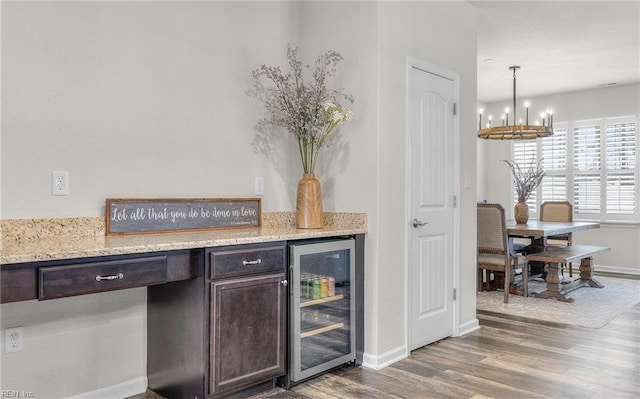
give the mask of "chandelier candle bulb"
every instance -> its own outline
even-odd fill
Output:
[[[529,118],[528,120],[529,112],[529,102],[526,102],[524,103],[525,107],[525,117],[526,125],[529,125]]]

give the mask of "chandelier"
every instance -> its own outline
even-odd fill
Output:
[[[486,126],[482,128],[482,110],[479,110],[479,115],[478,130],[477,134],[478,138],[497,140],[526,139],[533,139],[547,137],[553,135],[553,113],[550,109],[540,114],[541,120],[536,120],[533,124],[529,124],[529,103],[525,101],[525,119],[516,119],[516,71],[521,67],[517,66],[512,66],[508,68],[513,71],[513,124],[509,126],[509,108],[505,108],[505,114],[502,115],[502,124],[497,126],[492,126],[492,115],[488,115]]]

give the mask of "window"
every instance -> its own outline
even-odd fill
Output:
[[[543,201],[558,200],[570,200],[574,206],[574,220],[622,221],[640,222],[639,198],[640,194],[640,168],[638,162],[639,145],[638,118],[634,116],[569,122],[555,124],[553,136],[536,140],[513,141],[513,159],[521,165],[536,167],[534,163],[541,158],[546,175],[536,193],[530,197],[528,203],[534,215]]]

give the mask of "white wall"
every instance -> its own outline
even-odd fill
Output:
[[[476,17],[475,8],[462,2],[381,2],[380,10],[380,108],[378,186],[379,206],[379,224],[378,291],[376,315],[378,319],[378,353],[385,362],[384,354],[391,356],[399,351],[401,345],[406,346],[405,311],[407,246],[406,191],[405,177],[407,160],[406,155],[406,57],[411,56],[459,73],[461,77],[461,170],[461,174],[475,175],[476,142],[467,138],[473,130],[473,116],[476,106]],[[461,292],[461,325],[475,318],[475,185],[473,181],[470,190],[461,190],[460,208],[461,220],[474,223],[462,223],[460,236]]]
[[[370,361],[381,364],[406,350],[405,311],[406,279],[405,188],[405,76],[406,56],[413,56],[461,74],[461,174],[475,175],[476,149],[475,131],[476,51],[475,8],[464,2],[111,2],[2,3],[2,218],[103,216],[105,197],[162,196],[252,196],[254,176],[265,177],[264,211],[293,210],[296,183],[302,172],[294,144],[285,142],[276,157],[267,158],[251,149],[255,124],[263,109],[243,92],[251,85],[250,72],[261,64],[286,65],[286,44],[300,45],[300,55],[308,63],[330,48],[345,56],[337,77],[355,98],[355,119],[343,127],[338,148],[321,156],[317,174],[322,182],[325,210],[367,212],[370,221],[366,244],[366,309],[365,352]],[[25,325],[25,350],[19,354],[2,356],[2,389],[14,387],[34,391],[38,397],[65,397],[146,376],[145,332],[140,328],[146,315],[144,290],[130,290],[118,295],[101,295],[64,299],[66,305],[78,310],[69,314],[54,301],[2,305],[2,328]],[[475,320],[475,223],[461,223],[461,325]],[[142,348],[108,358],[94,352],[77,351],[77,347],[104,337],[120,337],[123,330],[132,332],[132,346]],[[69,170],[70,196],[50,196],[50,171]],[[475,221],[475,178],[470,189],[461,190],[460,209],[462,221]],[[20,367],[37,363],[55,367]],[[61,353],[69,353],[63,362],[58,362]],[[103,312],[108,321],[95,317]],[[48,316],[41,321],[44,308]]]
[[[247,151],[253,138],[258,104],[243,92],[250,85],[250,71],[263,63],[280,64],[285,60],[284,44],[297,35],[295,25],[296,3],[140,2],[55,2],[27,4],[4,2],[3,7],[3,162],[2,177],[4,218],[101,216],[106,197],[133,196],[245,196],[253,194],[254,177],[265,174],[265,209],[290,210],[294,193],[279,194],[291,189],[263,158]],[[70,195],[65,197],[50,196],[50,174],[53,169],[69,171]]]
[[[2,304],[2,328],[23,326],[24,340],[22,352],[2,354],[0,389],[32,392],[35,398],[61,398],[123,383],[129,383],[140,392],[140,386],[146,376],[146,288],[132,289],[84,296],[80,298],[66,298],[40,302],[31,301]]]
[[[640,109],[640,85],[636,84],[548,96],[530,99],[532,104],[539,104],[542,110],[551,105],[554,111],[554,123],[565,121],[621,116],[637,115]],[[640,274],[640,225],[626,226],[605,223],[600,229],[574,233],[574,242],[580,244],[606,245],[612,248],[611,252],[594,257],[597,270],[625,273]],[[479,140],[478,151],[480,180],[484,181],[484,186],[478,188],[478,199],[486,199],[490,202],[497,202],[502,204],[509,213],[513,211],[510,200],[510,177],[508,168],[500,160],[510,158],[511,142],[504,142]],[[504,101],[485,105],[485,114],[500,115],[505,106],[511,103],[511,99]]]

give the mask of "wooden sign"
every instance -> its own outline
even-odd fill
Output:
[[[113,235],[202,230],[233,228],[260,227],[261,223],[261,200],[257,198],[202,198],[174,199],[108,198],[106,202],[106,235]]]

